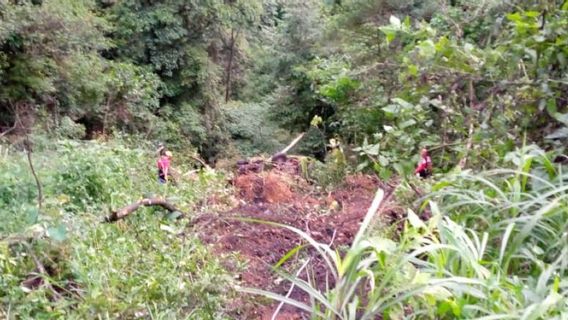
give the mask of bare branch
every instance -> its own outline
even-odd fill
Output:
[[[120,209],[117,211],[113,211],[109,216],[105,218],[105,222],[114,222],[120,220],[124,218],[135,211],[141,206],[160,206],[165,209],[171,212],[176,212],[174,211],[182,212],[172,204],[161,198],[145,198],[147,199],[142,199],[138,201]]]

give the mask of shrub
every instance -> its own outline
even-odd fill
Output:
[[[250,156],[265,153],[272,154],[276,152],[286,144],[289,139],[289,134],[285,131],[279,128],[277,124],[270,118],[270,109],[268,105],[259,103],[231,103],[223,108],[227,121],[227,128],[232,138],[240,152],[246,156]]]
[[[229,296],[228,285],[231,280],[226,276],[217,259],[210,256],[207,248],[193,235],[184,235],[184,228],[190,220],[172,221],[160,208],[141,208],[126,220],[116,224],[100,223],[110,210],[120,208],[143,197],[155,195],[165,197],[190,215],[192,205],[218,190],[223,191],[225,180],[222,175],[207,171],[199,173],[197,179],[187,180],[179,178],[176,186],[157,184],[153,149],[147,148],[142,144],[129,149],[121,139],[104,143],[95,142],[60,141],[51,145],[51,150],[37,151],[32,156],[44,193],[44,207],[39,213],[36,204],[36,188],[23,152],[12,152],[1,155],[0,168],[0,244],[0,316],[7,315],[20,319],[163,318],[224,319],[225,298]],[[25,287],[22,283],[35,277],[52,286]],[[188,169],[181,155],[174,159],[174,168],[181,173]],[[44,266],[48,274],[39,271],[38,262]],[[55,300],[53,287],[62,296]]]
[[[475,318],[496,319],[563,319],[568,309],[568,287],[563,279],[568,276],[566,230],[568,226],[568,189],[565,184],[568,177],[560,168],[554,168],[543,152],[527,153],[523,150],[509,157],[518,160],[518,170],[502,169],[478,173],[462,172],[434,185],[428,201],[433,217],[425,223],[409,209],[406,224],[398,242],[382,237],[368,235],[367,229],[383,197],[380,190],[350,248],[345,252],[339,253],[326,244],[319,243],[299,229],[283,226],[299,235],[318,253],[318,257],[305,262],[302,269],[311,263],[324,262],[335,286],[314,283],[308,272],[307,278],[288,274],[281,275],[310,296],[309,303],[294,300],[288,297],[256,289],[241,289],[245,292],[263,295],[308,311],[316,319],[396,319],[408,316],[427,319]],[[294,254],[288,254],[281,261],[289,259]],[[304,247],[300,245],[294,252]]]

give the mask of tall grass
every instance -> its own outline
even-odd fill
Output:
[[[329,276],[333,278],[333,286],[317,283],[308,275],[286,277],[294,286],[304,291],[311,299],[307,304],[273,293],[251,288],[242,288],[244,292],[263,295],[294,306],[311,314],[313,319],[374,319],[381,315],[384,319],[412,318],[417,319],[473,318],[494,319],[568,319],[568,241],[567,237],[568,223],[568,177],[560,167],[554,169],[544,154],[528,156],[522,154],[516,170],[504,169],[478,173],[464,172],[451,176],[435,185],[432,192],[425,200],[434,216],[424,223],[409,209],[406,224],[398,242],[370,235],[367,231],[383,192],[379,191],[351,247],[345,252],[334,251],[326,244],[318,243],[301,230],[284,226],[299,235],[314,248],[326,265]]]

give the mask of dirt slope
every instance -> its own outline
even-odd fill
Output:
[[[239,217],[271,221],[296,227],[306,232],[318,241],[331,244],[333,248],[350,245],[371,203],[377,188],[382,187],[388,194],[392,187],[371,176],[365,175],[355,175],[346,177],[344,183],[331,192],[322,192],[320,188],[310,184],[299,175],[298,162],[294,159],[289,159],[267,171],[260,162],[240,166],[233,182],[240,205],[226,212],[202,214],[192,222],[192,228],[199,234],[202,241],[212,245],[217,254],[239,253],[247,263],[246,268],[240,271],[235,262],[228,259],[225,264],[229,270],[236,273],[236,278],[242,282],[242,286],[259,288],[283,294],[288,291],[290,284],[278,278],[272,268],[284,255],[297,246],[303,244],[302,240],[292,232],[282,228],[265,224],[239,221]],[[238,299],[232,307],[235,317],[241,319],[270,319],[277,304],[268,305],[256,302],[263,299]],[[333,282],[323,264],[318,262],[318,257],[308,249],[301,253],[311,255],[315,266],[312,270],[316,283],[333,285]],[[301,313],[290,307],[285,307],[279,314],[278,319],[301,319]],[[307,295],[296,289],[291,297],[307,302]],[[390,220],[401,216],[392,210],[387,209],[381,211]],[[283,267],[294,273],[294,262],[288,262]]]

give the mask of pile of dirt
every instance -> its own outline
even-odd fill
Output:
[[[273,166],[270,171],[237,170],[237,176],[233,182],[241,204],[228,212],[203,214],[192,222],[192,226],[203,242],[212,245],[217,254],[237,253],[246,260],[246,268],[240,269],[235,261],[225,260],[226,268],[237,275],[244,287],[255,287],[285,295],[290,285],[278,278],[272,268],[284,255],[294,248],[305,243],[296,234],[284,228],[267,224],[239,220],[243,218],[274,222],[295,227],[307,233],[317,241],[330,244],[334,248],[351,245],[354,238],[378,188],[383,188],[388,194],[392,187],[379,181],[376,177],[365,175],[355,175],[346,177],[344,183],[331,192],[324,192],[319,188],[310,184],[300,177],[297,162],[289,163],[289,159]],[[234,317],[242,319],[270,319],[275,305],[268,306],[242,300],[234,305]],[[317,255],[307,249],[308,254],[312,257],[312,270],[316,283],[334,285],[323,263],[319,263]],[[301,313],[287,306],[279,319],[299,319]],[[292,294],[291,298],[307,302],[307,296],[299,290],[295,290]]]
[[[259,174],[249,173],[238,176],[234,181],[234,185],[237,189],[240,197],[250,203],[258,203],[262,202],[275,203],[284,203],[292,200],[293,194],[290,188],[290,179],[286,179],[286,176],[271,172],[263,172]]]

